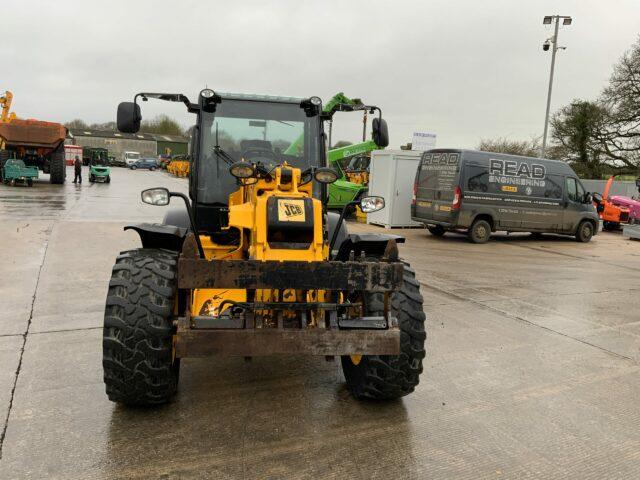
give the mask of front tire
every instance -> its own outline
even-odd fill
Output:
[[[10,153],[8,150],[2,149],[0,151],[0,181],[4,181],[4,167],[6,162],[10,157]]]
[[[128,405],[149,406],[168,402],[177,390],[180,362],[174,357],[173,342],[174,327],[172,318],[177,288],[177,253],[158,249],[139,249],[123,252],[119,255],[113,268],[106,302],[103,335],[103,367],[106,392],[110,400]]]
[[[419,284],[412,269],[405,263],[403,288],[391,295],[390,314],[397,318],[401,334],[401,353],[397,355],[376,355],[362,356],[356,359],[351,356],[340,357],[348,389],[357,399],[387,400],[399,398],[413,392],[419,381],[419,377],[423,370],[422,361],[426,354],[425,349],[426,334],[424,325],[423,298],[419,290]],[[364,295],[365,315],[381,315],[384,307],[384,296],[377,292]]]
[[[587,220],[583,220],[579,225],[575,236],[577,241],[582,243],[586,243],[590,241],[594,234],[594,224]]]

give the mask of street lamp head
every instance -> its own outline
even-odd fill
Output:
[[[565,17],[563,20],[563,25],[571,25],[572,23],[572,18],[570,17]]]
[[[552,22],[552,16],[545,16],[543,19],[543,24],[546,25],[550,25]]]
[[[543,44],[543,51],[548,51],[550,47],[550,43],[549,40],[546,40]]]

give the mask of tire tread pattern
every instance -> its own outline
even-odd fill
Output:
[[[128,405],[145,406],[166,403],[177,391],[179,360],[173,360],[173,328],[172,317],[177,286],[177,253],[166,250],[140,249],[122,252],[116,259],[109,286],[105,310],[103,337],[103,367],[106,392],[110,400]]]
[[[50,155],[50,183],[55,184],[62,184],[65,182],[66,174],[65,156],[64,149],[64,145],[62,144]]]
[[[397,317],[401,335],[401,353],[397,355],[377,355],[363,356],[359,364],[354,366],[349,356],[342,357],[342,364],[348,388],[357,399],[388,400],[398,398],[413,392],[419,382],[419,378],[423,370],[422,361],[426,357],[425,343],[426,339],[425,322],[426,318],[423,308],[423,298],[419,291],[420,286],[413,269],[405,262],[403,287],[391,296],[391,314]],[[383,307],[383,294],[370,294],[368,296],[367,314],[381,314]]]

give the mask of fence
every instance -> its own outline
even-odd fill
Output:
[[[609,194],[610,196],[619,195],[631,197],[639,196],[638,189],[635,184],[635,181],[618,181],[614,180]],[[601,193],[604,191],[607,180],[588,180],[582,179],[581,181],[587,192],[594,192]]]

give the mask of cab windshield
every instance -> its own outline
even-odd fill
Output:
[[[231,163],[242,160],[252,163],[260,163],[269,170],[284,162],[303,170],[313,166],[319,166],[321,159],[320,127],[318,117],[308,117],[298,103],[229,99],[223,98],[215,113],[201,113],[201,139],[199,156],[197,194],[199,203],[227,203],[228,195],[237,188],[235,179],[229,174],[229,167]]]

